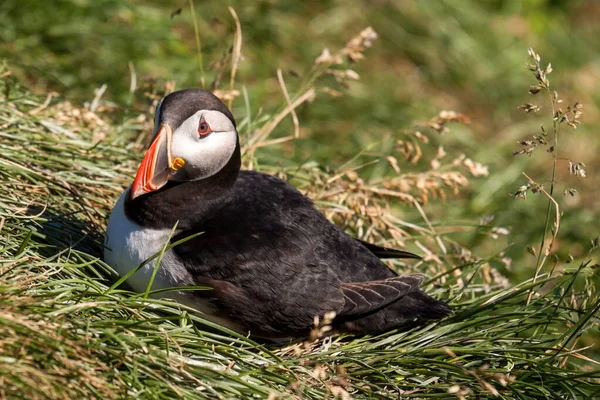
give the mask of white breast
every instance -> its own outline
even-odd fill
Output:
[[[159,252],[168,240],[169,230],[153,229],[145,228],[129,220],[126,216],[124,210],[125,199],[131,189],[127,189],[118,200],[112,212],[108,223],[105,241],[104,260],[122,276],[146,260]],[[136,291],[140,292],[145,291],[155,264],[155,259],[145,265],[128,280],[128,284]],[[172,274],[168,273],[167,268],[160,268],[156,276],[152,289],[161,289],[186,284],[178,281]],[[166,251],[163,257],[165,261],[171,257],[171,251]],[[162,266],[166,265],[164,261]]]
[[[121,277],[154,255],[160,252],[168,240],[170,229],[152,229],[143,227],[128,219],[125,214],[124,207],[125,200],[131,190],[129,187],[117,201],[109,219],[105,240],[104,259]],[[171,250],[167,250],[164,254],[161,263],[154,280],[151,290],[174,288],[178,286],[193,285],[193,279],[187,270],[176,258]],[[167,297],[194,308],[203,313],[203,317],[233,329],[240,331],[239,327],[234,322],[216,315],[217,311],[211,304],[187,292],[177,290],[160,293],[158,297]],[[138,292],[145,292],[157,260],[152,260],[139,269],[127,282],[132,289]]]

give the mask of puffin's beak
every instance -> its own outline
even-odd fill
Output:
[[[172,140],[172,131],[169,125],[163,123],[159,129],[156,137],[147,151],[139,167],[131,189],[131,198],[132,200],[139,196],[159,189],[167,183],[174,169],[171,168],[172,164],[171,146]]]

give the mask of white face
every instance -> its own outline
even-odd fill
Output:
[[[201,110],[186,120],[173,132],[172,139],[171,153],[173,158],[180,157],[185,161],[185,166],[171,175],[171,180],[177,181],[207,178],[217,173],[227,164],[235,150],[237,142],[237,132],[231,120],[221,112],[214,110]],[[204,133],[208,127],[208,133]]]

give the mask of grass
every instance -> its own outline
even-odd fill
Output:
[[[299,141],[261,148],[262,163],[291,168],[310,160],[322,165],[341,165],[365,148],[357,163],[379,161],[365,168],[360,175],[369,181],[392,173],[385,157],[394,153],[396,136],[418,122],[426,122],[441,110],[454,110],[469,117],[472,124],[454,127],[450,135],[430,139],[451,154],[463,153],[488,166],[493,178],[482,177],[463,189],[460,196],[449,194],[449,202],[430,201],[425,209],[433,224],[444,224],[444,234],[480,255],[503,252],[522,268],[502,269],[503,274],[517,281],[532,275],[526,246],[536,246],[544,227],[533,223],[528,230],[519,229],[523,220],[534,220],[547,209],[545,199],[511,202],[507,195],[528,182],[520,173],[525,170],[538,177],[548,166],[545,156],[511,158],[516,141],[530,137],[548,117],[525,116],[516,106],[529,100],[530,77],[522,72],[524,50],[532,46],[554,64],[558,92],[565,93],[565,102],[583,101],[586,112],[582,126],[562,139],[562,152],[586,163],[590,172],[600,168],[596,150],[600,142],[594,130],[600,121],[600,98],[597,84],[600,25],[595,23],[600,4],[594,0],[536,0],[474,1],[468,0],[420,1],[376,1],[349,7],[342,1],[232,1],[243,30],[243,56],[238,68],[236,89],[247,95],[233,102],[234,115],[265,118],[264,113],[277,111],[282,99],[277,69],[281,69],[290,93],[298,93],[322,48],[338,49],[362,27],[373,26],[380,37],[369,51],[368,61],[348,66],[361,76],[340,86],[333,75],[322,76],[318,85],[342,92],[346,99],[321,95],[296,110],[301,123]],[[61,0],[55,4],[31,0],[3,0],[0,5],[0,58],[6,60],[14,77],[41,96],[55,90],[75,104],[93,103],[95,89],[107,84],[101,103],[122,111],[129,120],[148,110],[145,92],[163,91],[165,82],[175,82],[178,88],[201,86],[202,74],[198,65],[197,39],[201,39],[204,78],[208,86],[218,77],[222,61],[229,65],[235,40],[236,22],[222,0],[195,2],[199,36],[195,34],[194,20],[187,1]],[[600,203],[594,193],[599,181],[591,173],[590,178],[572,183],[579,193],[562,204],[569,216],[562,223],[561,246],[555,250],[561,259],[585,257],[586,243],[598,235],[595,223],[599,217]],[[483,216],[494,216],[493,224],[511,231],[495,240],[468,227]],[[295,126],[287,117],[273,134],[273,138],[288,136]],[[421,219],[416,208],[399,208],[396,215],[410,221]],[[566,164],[559,162],[557,172],[558,189],[569,179]],[[420,172],[420,166],[399,163],[403,172]],[[253,121],[241,132],[246,136]],[[131,90],[132,76],[137,85]]]
[[[0,71],[0,120],[1,230],[0,255],[0,394],[6,398],[171,398],[208,399],[269,398],[453,398],[486,397],[531,399],[592,398],[600,393],[600,368],[589,356],[590,332],[598,329],[599,294],[595,289],[597,267],[588,256],[578,265],[557,268],[511,284],[494,265],[502,262],[502,254],[478,258],[444,233],[444,227],[429,219],[422,205],[431,199],[462,190],[466,182],[487,172],[483,166],[459,154],[441,155],[435,139],[453,123],[468,122],[460,113],[446,112],[401,133],[397,149],[386,156],[386,166],[394,172],[372,179],[364,178],[364,156],[373,158],[369,148],[339,167],[323,167],[312,162],[279,166],[263,148],[294,144],[295,136],[271,138],[281,120],[296,113],[300,105],[317,95],[318,81],[328,70],[347,71],[346,59],[366,51],[374,33],[365,29],[342,49],[315,65],[298,90],[289,93],[280,73],[281,105],[271,113],[245,114],[239,122],[247,165],[285,177],[313,198],[326,215],[357,236],[381,243],[401,243],[424,254],[426,260],[410,266],[396,261],[390,266],[403,271],[418,270],[428,272],[427,292],[450,300],[457,313],[444,321],[403,332],[392,331],[375,337],[338,337],[295,343],[282,347],[256,342],[201,319],[182,306],[114,286],[115,274],[100,259],[104,222],[122,187],[130,184],[153,118],[148,113],[114,120],[111,109],[101,102],[95,113],[66,102],[49,103],[25,90],[6,68]],[[422,223],[408,222],[397,216],[397,202],[409,203],[421,214]],[[476,228],[490,236],[502,234],[496,227],[480,223]],[[397,165],[416,164],[415,171],[401,173]],[[597,251],[598,243],[593,242],[588,254]],[[156,95],[149,94],[150,103],[155,105]]]
[[[0,53],[9,59],[0,72],[0,395],[4,398],[268,398],[272,399],[377,398],[593,398],[600,395],[598,336],[600,302],[595,224],[595,161],[584,148],[594,148],[595,97],[576,83],[594,63],[580,48],[596,46],[585,23],[569,25],[588,4],[584,0],[568,11],[526,2],[484,3],[461,8],[449,0],[434,4],[384,2],[357,11],[336,3],[293,3],[291,12],[271,3],[227,8],[208,2],[193,12],[171,13],[184,4],[65,2],[60,8],[7,0],[0,5]],[[121,189],[130,183],[151,131],[153,109],[164,92],[172,90],[175,75],[178,87],[207,84],[234,108],[243,145],[245,167],[266,171],[288,180],[313,199],[326,216],[352,234],[380,244],[405,247],[424,256],[424,260],[411,265],[393,260],[389,266],[399,271],[427,273],[426,292],[450,301],[457,313],[446,320],[404,332],[393,331],[374,337],[336,337],[279,346],[256,342],[203,320],[178,304],[128,291],[100,257],[106,219]],[[537,114],[515,117],[529,84],[523,65],[526,46],[517,39],[521,33],[497,34],[515,25],[530,30],[523,36],[540,43],[553,60],[568,95],[585,101],[586,121],[576,132],[562,130],[550,110],[562,107],[547,87],[551,102]],[[541,141],[528,152],[538,121],[547,126],[553,157],[545,159]],[[532,157],[508,158],[518,140]],[[87,51],[96,41],[102,33],[101,57]],[[558,194],[575,186],[580,192],[561,201]],[[581,162],[586,161],[589,178],[581,181]],[[509,191],[520,197],[530,196],[526,202],[509,199]],[[49,93],[49,88],[66,93],[65,97]],[[455,106],[463,112],[438,111]],[[104,91],[91,92],[107,81]],[[34,96],[24,83],[41,93]],[[551,185],[556,193],[543,192]]]

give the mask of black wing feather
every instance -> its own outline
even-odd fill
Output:
[[[372,312],[388,305],[415,290],[422,281],[424,277],[419,274],[393,277],[381,280],[365,282],[342,283],[341,287],[344,299],[344,305],[338,316],[343,317],[355,316]]]
[[[421,259],[421,257],[415,254],[402,250],[385,247],[377,245],[355,238],[355,240],[359,242],[371,252],[379,258],[384,259],[398,258]]]

